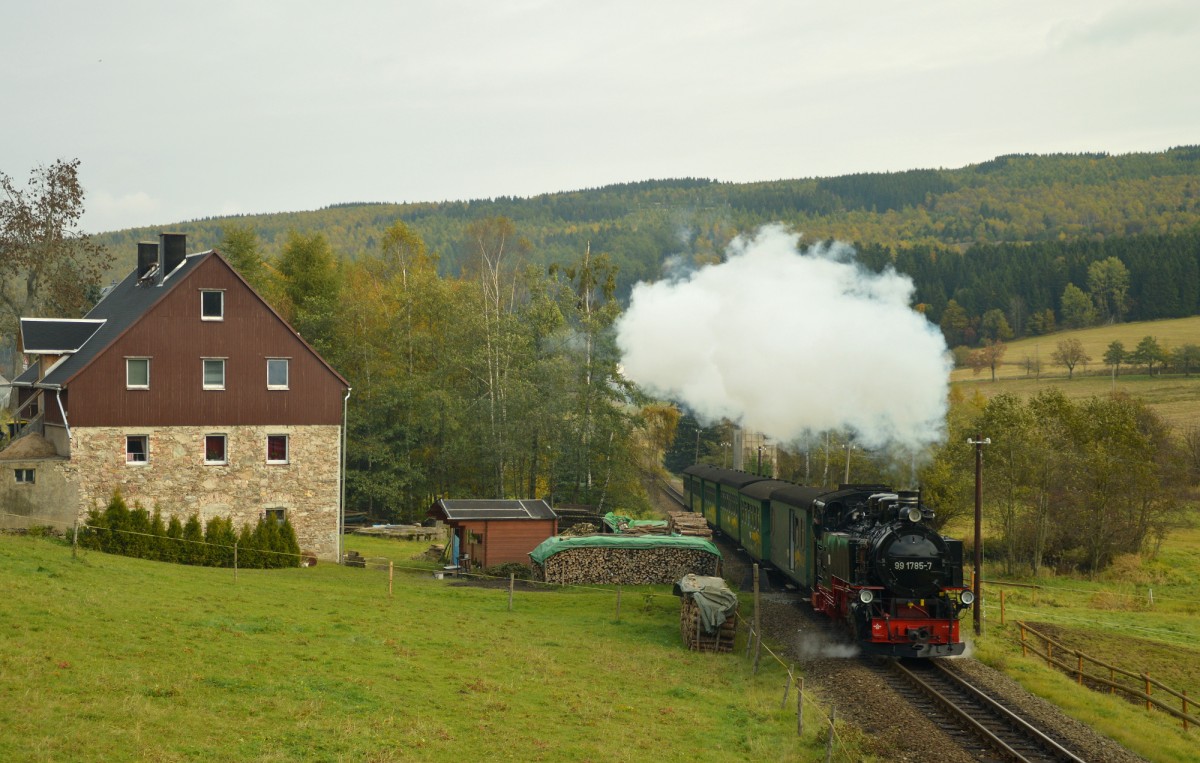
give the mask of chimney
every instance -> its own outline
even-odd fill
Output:
[[[158,278],[159,283],[175,269],[186,257],[186,234],[170,233],[160,233],[159,237],[158,256],[160,271]]]
[[[138,242],[137,278],[140,283],[147,277],[158,264],[158,244],[154,242]]]

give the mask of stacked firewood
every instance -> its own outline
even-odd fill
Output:
[[[669,512],[668,526],[671,532],[678,535],[702,537],[712,537],[712,532],[702,515],[697,513],[683,511],[685,512]]]
[[[736,633],[736,613],[730,614],[713,634],[705,633],[700,618],[700,610],[692,597],[684,596],[681,602],[680,631],[684,645],[691,651],[732,652]]]
[[[690,573],[705,576],[717,575],[719,557],[704,550],[664,547],[640,548],[582,547],[562,551],[547,558],[544,567],[535,563],[535,569],[544,581],[563,584],[605,584],[624,585],[669,584]]]

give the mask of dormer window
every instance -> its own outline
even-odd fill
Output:
[[[201,290],[201,297],[202,320],[211,321],[222,321],[224,316],[223,302],[224,292],[220,290]]]

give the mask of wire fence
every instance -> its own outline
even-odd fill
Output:
[[[785,674],[780,710],[785,709],[789,694],[794,687],[796,694],[797,736],[803,739],[808,736],[819,743],[824,738],[827,761],[837,760],[854,761],[856,756],[836,724],[836,714],[832,707],[827,710],[815,699],[811,690],[806,692],[803,678],[796,670],[795,663],[787,661],[764,640],[761,629],[755,630],[753,622],[737,614],[738,634],[744,634],[747,659],[753,659],[753,675],[759,672],[760,653],[765,652]],[[72,555],[93,553],[95,549],[80,549],[78,543],[79,533],[84,530],[115,533],[188,543],[237,552],[238,545],[218,544],[87,524],[83,521],[67,522],[58,519],[0,511],[0,516],[14,517],[41,523],[35,527],[50,528],[60,533],[72,544]],[[396,572],[431,576],[446,569],[440,565],[399,563],[388,557],[361,557],[363,568],[388,572],[388,596],[393,594],[393,577]],[[605,586],[522,580],[522,585],[546,589],[612,596],[616,599],[616,620],[620,621],[623,586]],[[452,575],[459,580],[487,580],[507,583],[508,607],[512,610],[516,580],[514,575],[501,576],[455,570]],[[638,595],[646,599],[679,599],[675,594],[639,590]],[[255,549],[255,553],[291,556],[303,560],[312,556]],[[239,572],[256,569],[237,566],[236,552],[232,569],[234,582],[239,581]],[[805,728],[805,713],[817,719],[815,730]],[[285,579],[278,577],[262,577],[255,580],[273,580],[275,585]]]

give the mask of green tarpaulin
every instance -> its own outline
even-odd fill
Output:
[[[706,539],[688,536],[628,536],[627,535],[598,535],[575,537],[550,537],[529,553],[530,558],[538,564],[544,565],[546,559],[561,552],[579,548],[594,548],[603,547],[625,549],[675,548],[705,551],[721,559],[721,553],[712,542]]]
[[[645,520],[633,519],[629,517],[612,512],[608,512],[603,519],[604,524],[611,528],[613,532],[621,532],[622,527],[632,527],[649,526],[666,528],[669,523],[665,520]]]

